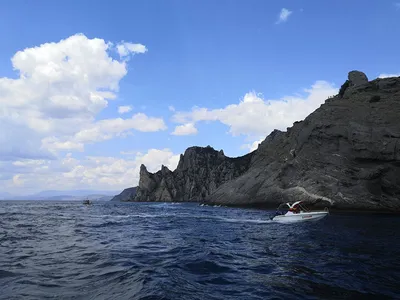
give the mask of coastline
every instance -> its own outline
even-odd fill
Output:
[[[110,203],[163,203],[167,204],[172,203],[181,203],[202,205],[212,207],[240,208],[241,209],[252,209],[269,211],[274,210],[279,206],[279,203],[275,205],[262,203],[258,204],[242,205],[244,204],[223,204],[192,201],[125,201],[111,201],[99,200],[95,202]],[[400,217],[400,209],[395,210],[391,209],[384,208],[380,209],[374,208],[334,207],[319,205],[316,209],[323,209],[323,207],[327,207],[329,209],[329,213],[338,214],[374,214],[399,215]],[[7,200],[3,199],[5,200],[0,200],[0,203],[13,202],[41,202],[54,203],[65,202],[81,203],[81,200],[45,200],[47,199],[39,200],[35,199],[17,200]]]
[[[263,210],[267,211],[274,210],[279,206],[279,203],[275,205],[269,205],[264,203],[258,204],[245,205],[225,204],[212,203],[191,201],[187,201],[183,202],[179,201],[119,201],[122,203],[166,203],[164,204],[173,203],[178,203],[197,204],[198,206],[205,205],[203,206],[216,207],[236,208],[245,209],[250,209]],[[320,206],[316,209],[322,209],[322,207],[326,207],[329,209],[329,213],[337,214],[341,214],[341,213],[345,214],[349,213],[358,214],[377,214],[400,215],[400,210],[392,210],[385,208],[380,209],[372,208],[345,208],[324,206]]]

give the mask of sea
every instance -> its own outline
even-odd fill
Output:
[[[400,299],[400,216],[386,214],[334,213],[317,222],[290,224],[278,224],[270,220],[273,211],[251,209],[203,206],[192,203],[130,203],[96,202],[88,207],[79,202],[29,201],[0,201],[0,299],[185,299],[395,299]]]

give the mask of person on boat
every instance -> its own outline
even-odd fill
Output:
[[[300,209],[298,205],[297,205],[293,207],[288,208],[290,209],[288,210],[294,214],[296,214],[300,213]]]

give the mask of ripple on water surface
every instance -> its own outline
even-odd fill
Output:
[[[0,201],[1,230],[0,235],[0,299],[39,299],[46,298],[69,299],[290,299],[308,299],[335,298],[339,299],[396,298],[399,293],[400,265],[399,218],[395,216],[369,215],[331,215],[320,222],[291,225],[282,225],[270,222],[268,218],[270,212],[263,211],[217,207],[201,207],[195,204],[137,203],[97,203],[91,206],[84,206],[76,202]]]

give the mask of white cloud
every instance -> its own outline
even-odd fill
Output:
[[[242,147],[240,148],[248,150],[251,152],[257,149],[259,144],[266,138],[264,137],[259,139],[258,139],[250,144],[246,144],[242,145]]]
[[[175,111],[175,107],[174,106],[170,106],[168,107],[169,111],[174,112]]]
[[[42,142],[41,149],[45,149],[53,153],[56,153],[61,150],[64,151],[68,150],[71,151],[80,151],[80,152],[84,151],[84,144],[79,142],[69,141],[68,140],[62,141],[59,138],[55,137],[47,137],[43,139],[42,138]]]
[[[198,131],[196,127],[195,127],[193,123],[187,123],[187,124],[176,126],[175,130],[170,134],[174,135],[178,135],[180,136],[187,135],[194,135],[198,133]]]
[[[82,151],[85,143],[92,143],[99,142],[111,139],[115,137],[125,137],[131,134],[130,130],[135,130],[143,132],[153,132],[161,130],[166,130],[167,128],[163,120],[159,118],[152,118],[142,113],[134,114],[131,119],[123,119],[121,118],[101,120],[91,124],[77,132],[74,136],[61,138],[53,137],[49,137],[42,140],[42,148],[54,151],[61,150],[78,150]]]
[[[149,117],[143,114],[137,114],[128,119],[108,119],[95,121],[98,114],[108,106],[108,101],[115,99],[119,88],[119,82],[127,73],[127,62],[113,59],[108,53],[114,49],[113,44],[98,38],[89,39],[85,35],[77,34],[55,43],[46,43],[39,46],[18,51],[11,59],[13,67],[18,73],[18,78],[0,78],[0,133],[0,160],[26,158],[38,159],[53,158],[58,150],[70,150],[83,151],[85,143],[105,140],[118,136],[125,137],[132,129],[147,132],[167,129],[162,119]],[[139,44],[123,43],[118,45],[122,45],[132,53],[143,53],[147,51],[146,47]]]
[[[134,129],[138,131],[145,132],[153,132],[167,129],[163,119],[149,117],[142,113],[137,113],[129,119],[115,118],[117,119],[109,119],[101,120],[92,124],[90,127],[83,129],[76,133],[74,137],[79,141],[84,142],[90,142],[101,141],[105,139],[104,137],[110,134],[113,135],[118,135],[128,130]]]
[[[136,153],[136,156],[130,159],[125,159],[113,157],[95,156],[85,156],[81,161],[68,154],[59,160],[22,160],[0,165],[1,173],[10,172],[7,180],[0,180],[0,188],[3,188],[11,193],[18,193],[23,186],[24,193],[27,194],[46,189],[88,189],[110,190],[123,189],[132,186],[137,186],[139,179],[140,165],[144,163],[150,172],[158,171],[162,165],[167,166],[170,170],[174,170],[178,163],[180,155],[176,155],[170,149],[150,149],[145,153]]]
[[[396,73],[392,74],[384,73],[382,74],[381,74],[377,77],[379,78],[383,78],[396,77],[400,77],[400,73],[394,74]]]
[[[118,113],[121,114],[127,113],[131,111],[132,111],[133,107],[128,105],[129,106],[119,106],[118,109]]]
[[[13,184],[15,187],[19,187],[24,185],[24,181],[21,177],[21,174],[16,174],[18,175],[14,175],[12,179]]]
[[[141,152],[137,151],[120,151],[120,154],[125,155],[130,155],[128,156],[137,155],[142,155]]]
[[[305,96],[287,96],[277,100],[266,100],[254,92],[248,92],[238,104],[232,104],[220,109],[194,108],[189,112],[177,112],[173,117],[173,121],[183,124],[204,121],[218,121],[228,126],[230,132],[233,136],[242,135],[259,139],[260,136],[265,136],[275,129],[285,130],[296,121],[302,120],[322,104],[330,96],[337,94],[338,90],[332,85],[324,81],[318,81],[313,84],[311,88],[304,90]]]
[[[121,42],[123,43],[119,43],[116,47],[117,51],[121,58],[125,58],[126,57],[130,54],[142,54],[148,51],[145,45],[140,44],[136,44],[125,42]]]
[[[278,24],[283,23],[287,21],[289,17],[293,12],[285,8],[282,8],[277,21],[276,24]]]
[[[27,160],[19,161],[15,161],[11,163],[15,166],[23,166],[21,167],[30,166],[37,166],[45,164],[47,162],[44,160],[26,159]]]
[[[180,154],[175,155],[174,153],[167,148],[161,150],[157,149],[150,149],[147,153],[143,154],[139,153],[135,159],[137,166],[144,164],[149,172],[153,172],[160,171],[161,165],[165,165],[172,171],[177,167],[179,160]]]

